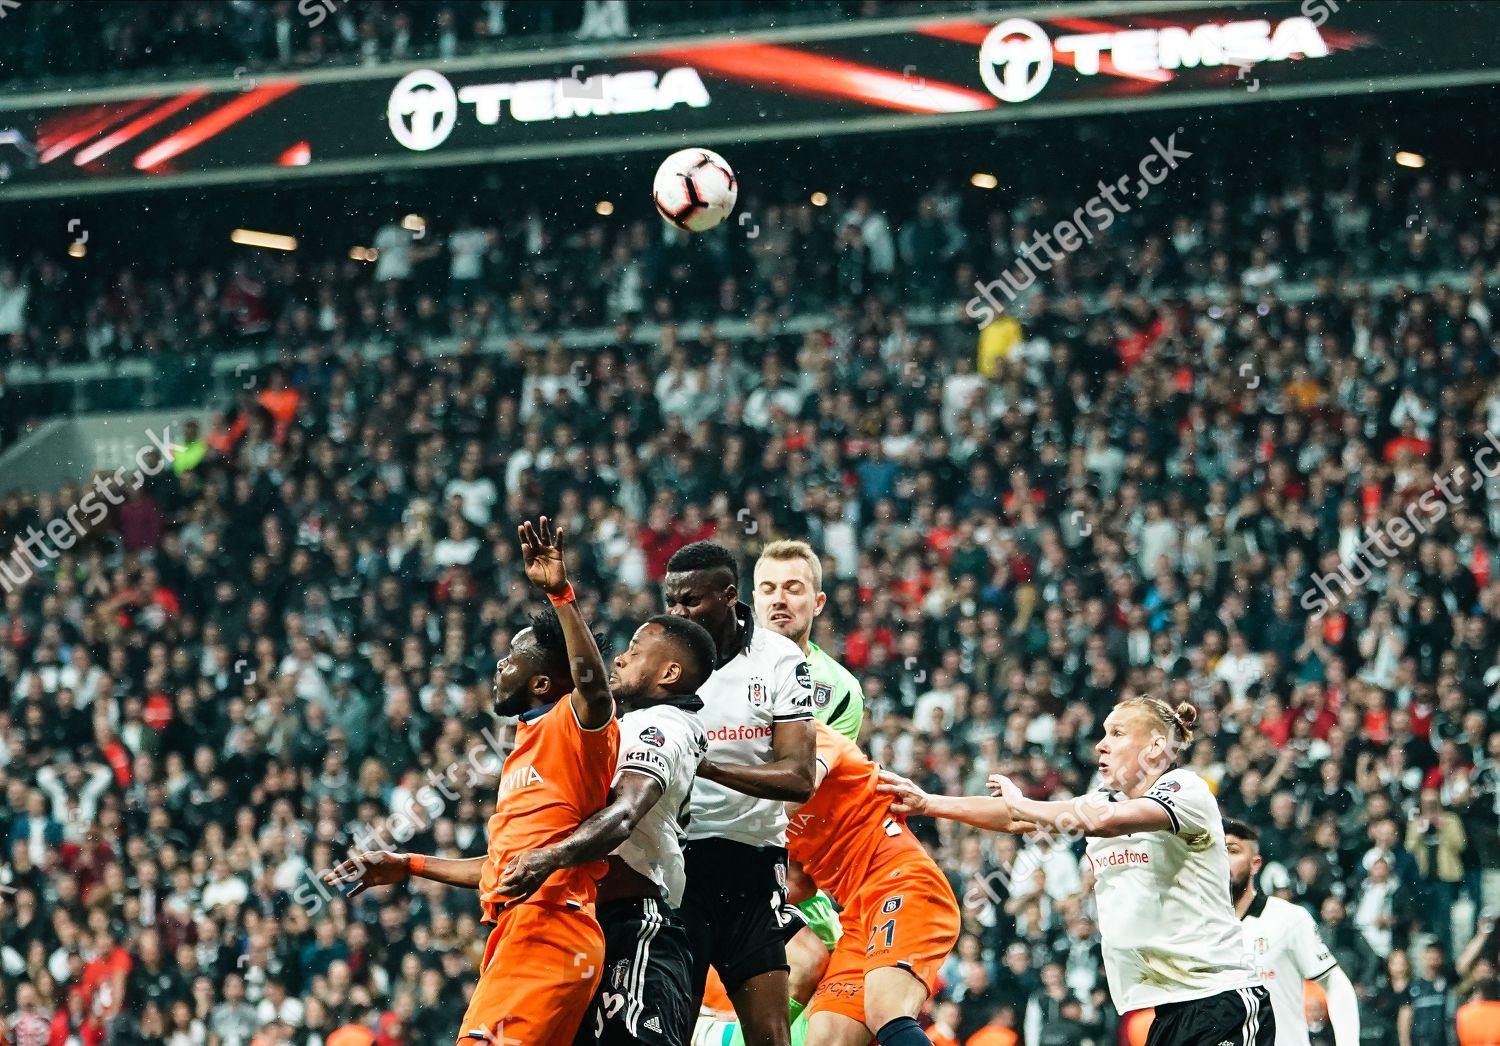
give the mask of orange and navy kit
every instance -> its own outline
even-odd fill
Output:
[[[869,970],[896,966],[911,972],[933,993],[938,971],[958,940],[960,912],[947,879],[923,847],[889,811],[890,799],[876,792],[879,769],[852,741],[820,722],[816,724],[818,761],[827,772],[811,799],[789,815],[788,855],[802,864],[804,871],[840,904],[843,932],[807,1011],[830,1010],[864,1023],[864,977]]]
[[[606,805],[619,747],[619,727],[615,720],[592,732],[581,727],[569,697],[521,716],[517,725],[516,744],[503,766],[495,813],[488,821],[488,856],[478,884],[485,922],[494,924],[485,949],[480,978],[457,1036],[459,1044],[523,1042],[528,1046],[570,1045],[596,990],[604,957],[604,939],[595,915],[596,882],[606,873],[606,861],[559,870],[525,901],[515,902],[498,892],[499,878],[516,855],[563,841],[586,819]]]

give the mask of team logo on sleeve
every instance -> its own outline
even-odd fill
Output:
[[[1180,791],[1181,785],[1179,781],[1169,781],[1165,782],[1157,782],[1156,788],[1168,791],[1175,792]]]
[[[651,746],[660,748],[664,746],[666,741],[665,735],[655,726],[649,726],[638,735],[641,741]]]
[[[812,689],[812,680],[809,665],[804,661],[798,664],[795,672],[797,681],[803,689]]]
[[[896,895],[885,900],[882,906],[882,914],[893,914],[901,908],[903,901],[903,895]]]
[[[816,707],[821,708],[826,708],[831,702],[833,694],[833,689],[830,683],[816,682],[813,687],[813,702]]]

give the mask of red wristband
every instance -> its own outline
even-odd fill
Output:
[[[554,595],[548,592],[548,597],[554,607],[570,603],[575,601],[576,595],[570,582],[567,587],[561,595]]]
[[[409,854],[407,857],[407,870],[410,875],[421,875],[425,869],[425,856],[417,854]]]

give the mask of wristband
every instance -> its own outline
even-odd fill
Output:
[[[417,854],[407,854],[407,870],[409,875],[414,875],[419,876],[425,871],[425,856]]]
[[[572,585],[569,583],[563,593],[556,595],[548,593],[548,597],[554,607],[561,606],[575,601],[576,595]]]

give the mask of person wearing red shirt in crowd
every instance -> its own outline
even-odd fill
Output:
[[[1388,464],[1394,463],[1403,451],[1409,451],[1419,459],[1426,460],[1431,452],[1431,442],[1417,433],[1416,422],[1408,417],[1401,425],[1401,434],[1388,441],[1383,450],[1383,459]]]
[[[867,606],[860,609],[858,616],[858,627],[847,635],[842,661],[852,670],[857,673],[862,671],[869,665],[873,649],[878,646],[884,648],[889,655],[895,651],[895,639],[889,629],[876,625],[873,611]]]
[[[696,508],[690,509],[681,522],[672,521],[669,508],[658,504],[651,509],[647,524],[640,532],[640,543],[646,558],[648,580],[659,583],[665,576],[668,562],[678,550],[694,542],[712,539],[717,532],[717,524],[703,518]]]
[[[290,386],[285,375],[278,371],[271,374],[269,387],[259,393],[255,399],[270,415],[274,423],[273,438],[277,445],[283,445],[288,431],[296,419],[302,397],[298,390]]]
[[[76,986],[69,991],[64,1007],[58,1009],[51,1023],[47,1046],[68,1046],[73,1043],[79,1043],[83,1046],[102,1046],[105,1039],[105,1025],[100,1016],[89,1009],[87,995],[81,987]],[[15,1046],[22,1046],[19,1040]]]
[[[933,527],[927,533],[924,540],[926,545],[935,552],[945,566],[951,564],[953,553],[953,546],[959,534],[953,511],[949,506],[938,509]]]
[[[1285,747],[1291,736],[1293,722],[1297,714],[1296,710],[1284,708],[1279,697],[1273,694],[1263,698],[1261,719],[1258,729],[1277,748]]]

